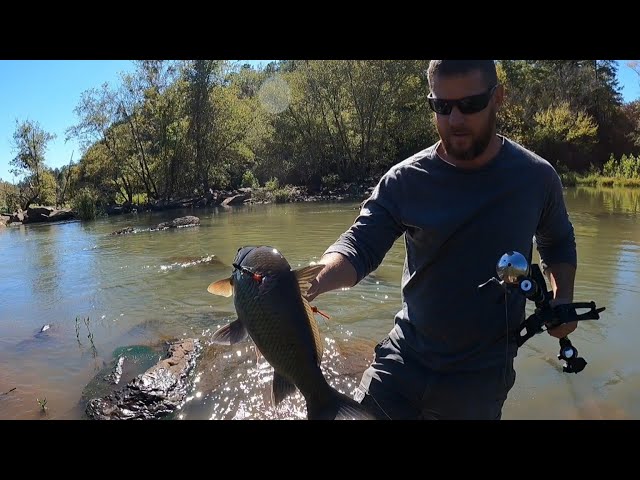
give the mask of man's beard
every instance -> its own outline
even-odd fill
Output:
[[[441,139],[446,152],[452,159],[460,161],[471,161],[480,155],[485,151],[492,139],[494,134],[494,128],[496,115],[495,112],[491,112],[489,120],[485,130],[482,131],[477,137],[472,139],[472,145],[468,148],[460,149],[455,147],[452,141],[450,141],[455,131],[450,131],[448,137]],[[461,133],[469,133],[467,130]]]

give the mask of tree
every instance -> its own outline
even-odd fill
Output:
[[[276,134],[272,143],[271,162],[283,165],[279,172],[295,181],[316,185],[322,177],[337,174],[342,181],[362,180],[387,168],[392,164],[424,147],[436,138],[427,105],[426,68],[428,61],[349,60],[345,61],[301,61],[291,73],[281,73],[282,82],[291,87],[291,101],[287,108],[273,118]]]
[[[136,61],[137,69],[135,73],[124,77],[123,111],[135,143],[140,177],[149,198],[168,200],[179,186],[178,177],[184,178],[187,166],[182,154],[186,147],[185,128],[184,82],[180,78],[180,62],[157,60]]]
[[[162,171],[161,160],[166,160],[166,156],[160,159],[162,153],[166,153],[166,146],[162,140],[166,138],[166,132],[162,130],[167,128],[165,105],[162,99],[164,93],[178,76],[179,70],[177,63],[161,60],[144,60],[136,62],[136,73],[123,75],[123,84],[119,93],[119,103],[118,112],[121,117],[129,126],[135,148],[137,164],[136,172],[150,199],[158,199],[161,195],[158,188],[159,175]]]
[[[212,105],[210,101],[210,94],[214,85],[221,83],[222,69],[222,62],[218,60],[195,60],[185,64],[184,74],[189,86],[188,110],[190,119],[188,135],[196,169],[199,177],[199,190],[205,194],[209,192],[210,186],[211,151],[209,137],[215,119]]]
[[[16,119],[16,129],[13,135],[13,148],[17,155],[9,162],[13,166],[12,173],[26,176],[20,183],[21,207],[26,210],[35,200],[47,203],[50,199],[50,180],[51,174],[47,170],[45,162],[45,156],[48,144],[52,140],[57,136],[43,130],[39,123],[29,120],[20,123]],[[54,197],[55,202],[55,179],[54,181]]]
[[[563,169],[567,167],[572,170],[585,168],[581,161],[585,153],[593,146],[597,139],[597,125],[591,116],[583,112],[573,112],[566,101],[555,107],[551,107],[534,115],[535,127],[533,149],[542,156],[548,159],[559,169]]]
[[[498,66],[499,79],[506,87],[507,99],[500,117],[500,127],[504,134],[530,147],[541,148],[542,137],[537,132],[539,125],[535,119],[538,113],[567,107],[571,112],[583,112],[591,118],[597,127],[596,142],[590,142],[589,148],[580,149],[580,156],[573,159],[559,158],[566,163],[573,163],[579,168],[586,168],[589,164],[601,165],[611,152],[618,152],[626,143],[627,128],[621,107],[622,103],[617,78],[616,63],[610,60],[500,60]],[[561,149],[566,153],[569,149]],[[557,150],[554,146],[551,150]]]
[[[80,118],[80,122],[66,130],[67,139],[77,138],[83,150],[83,158],[85,153],[97,143],[103,144],[109,156],[104,160],[112,164],[102,170],[109,171],[110,178],[128,201],[132,204],[133,192],[131,185],[133,181],[131,171],[127,166],[128,156],[122,152],[123,135],[116,127],[121,123],[118,112],[119,104],[116,92],[111,89],[109,84],[105,82],[100,89],[90,89],[82,93],[80,102],[73,111]]]
[[[624,130],[627,132],[627,139],[632,144],[628,148],[628,152],[635,150],[635,154],[640,152],[640,98],[624,105],[622,109],[628,128]]]
[[[11,213],[15,211],[19,206],[19,191],[17,186],[5,181],[0,178],[0,213],[7,212]]]
[[[72,182],[72,176],[77,169],[73,162],[73,151],[72,153],[69,164],[61,167],[53,169],[52,173],[56,181],[56,206],[63,206],[68,198],[71,189],[70,185]]]

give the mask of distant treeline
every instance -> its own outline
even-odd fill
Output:
[[[16,156],[10,162],[22,180],[16,185],[0,182],[0,207],[9,210],[34,204],[66,204],[79,194],[106,204],[130,202],[139,197],[156,202],[207,194],[213,190],[262,185],[271,180],[283,185],[300,185],[313,190],[376,177],[392,165],[438,140],[426,97],[429,92],[426,73],[429,60],[308,60],[290,60],[270,63],[261,70],[220,60],[196,60],[188,61],[137,61],[135,73],[123,75],[118,85],[105,85],[83,92],[75,111],[79,121],[65,132],[83,146],[83,153],[60,169],[47,168],[47,145],[55,136],[43,130],[37,121],[17,121],[13,138]],[[608,171],[616,171],[615,162],[640,153],[640,100],[623,103],[614,60],[502,60],[498,62],[499,81],[506,87],[507,101],[499,117],[499,131],[548,159],[562,173],[600,172],[609,159]]]

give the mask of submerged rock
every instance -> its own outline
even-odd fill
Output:
[[[121,235],[126,234],[135,233],[135,231],[134,227],[129,226],[115,231],[110,234],[111,235]]]
[[[195,216],[185,216],[173,219],[172,221],[160,223],[156,226],[144,229],[138,229],[130,226],[114,231],[109,235],[122,235],[146,231],[154,231],[165,230],[173,228],[180,228],[198,226],[200,225],[200,218]]]
[[[113,353],[113,359],[104,366],[86,386],[83,390],[80,404],[84,410],[88,402],[96,398],[102,398],[115,393],[115,391],[144,373],[168,354],[168,344],[154,346],[140,345],[133,345],[117,348]]]
[[[125,356],[120,356],[113,371],[104,378],[108,381],[116,385],[120,382],[123,372],[123,367]]]
[[[173,412],[185,401],[191,382],[191,372],[195,366],[196,360],[202,349],[200,342],[196,339],[187,339],[171,343],[166,356],[143,373],[137,376],[123,387],[103,397],[90,399],[86,407],[85,412],[89,418],[102,420],[113,419],[159,419]],[[104,384],[105,380],[112,385],[122,377],[122,371],[126,364],[126,358],[122,360],[123,355],[118,355],[116,364],[111,375],[100,375],[102,380],[93,385],[92,389],[110,388]]]
[[[60,337],[61,332],[59,326],[53,323],[51,324],[45,324],[34,332],[32,336],[22,341],[15,345],[16,351],[26,352],[30,350],[38,350],[51,345],[51,342]]]
[[[180,228],[185,227],[196,226],[200,225],[200,218],[195,216],[186,216],[182,217],[178,217],[170,222],[163,222],[159,224],[151,230],[160,230],[172,228]]]

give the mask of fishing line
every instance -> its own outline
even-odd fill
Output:
[[[367,391],[367,394],[372,398],[375,403],[389,420],[393,420],[381,406],[377,401],[373,395]]]
[[[367,396],[368,394],[378,407],[390,421],[392,419],[382,407],[375,398],[373,394],[371,394],[368,388],[364,391],[364,392]],[[355,388],[361,393],[363,392],[362,388],[363,387],[359,386]],[[356,402],[357,400],[358,396],[357,398],[356,396]]]
[[[505,322],[506,332],[505,339],[506,337],[505,356],[505,362],[503,374],[503,380],[505,384],[505,387],[508,387],[506,376],[508,361],[509,339],[509,331],[508,312],[508,308],[507,301],[508,297],[506,289],[504,293],[505,315]]]

